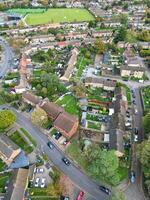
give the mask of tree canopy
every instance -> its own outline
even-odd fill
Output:
[[[149,113],[145,115],[143,123],[144,129],[145,134],[150,135],[150,111]]]
[[[8,110],[3,110],[1,111],[0,112],[0,129],[3,130],[7,128],[13,124],[16,120],[16,116],[15,115],[12,111]]]
[[[105,51],[105,46],[104,42],[100,39],[97,39],[95,42],[95,47],[97,54],[103,54]]]
[[[142,165],[142,168],[144,173],[145,179],[145,183],[147,187],[149,193],[150,195],[150,137],[149,139],[144,141],[140,144],[138,146],[137,151],[137,155]]]
[[[113,185],[117,184],[119,182],[119,178],[120,178],[118,173],[119,161],[118,157],[116,156],[114,151],[110,151],[102,150],[98,147],[92,147],[92,151],[91,151],[89,156],[91,161],[89,165],[89,172],[94,179],[98,179],[103,180]]]
[[[47,122],[48,120],[47,114],[46,113],[43,109],[39,108],[35,108],[31,115],[31,117],[32,123],[37,124],[35,125],[41,126]]]

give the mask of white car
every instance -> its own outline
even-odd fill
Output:
[[[41,182],[41,186],[40,184],[41,188],[44,188],[46,183],[46,179],[44,178],[42,178]]]
[[[38,187],[39,186],[40,178],[38,178],[40,177],[36,178],[35,185],[33,186]]]
[[[138,135],[135,134],[134,137],[134,142],[138,142]]]
[[[44,171],[44,169],[42,168],[37,168],[36,172],[39,173],[43,173]]]
[[[135,114],[139,113],[138,112],[137,108],[136,110],[135,108]]]

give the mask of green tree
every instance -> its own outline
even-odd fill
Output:
[[[13,124],[16,120],[16,116],[15,115],[12,111],[8,110],[3,110],[1,111],[0,112],[0,130],[3,130],[7,128],[12,125],[13,125]]]
[[[104,42],[100,39],[98,38],[95,42],[95,46],[94,44],[97,54],[103,54],[105,51],[105,46]]]
[[[102,150],[98,147],[92,147],[92,150],[89,155],[90,159],[89,166],[89,172],[93,178],[102,180],[113,185],[115,185],[119,182],[119,178],[120,178],[117,170],[119,166],[119,160],[117,156],[115,155],[114,151],[110,151]]]
[[[31,115],[31,119],[32,123],[36,125],[41,126],[47,122],[48,120],[47,114],[46,113],[43,109],[39,108],[35,108]]]
[[[150,135],[150,112],[146,114],[144,118],[143,125],[145,134],[147,134],[147,136]]]
[[[126,28],[122,26],[117,32],[114,38],[114,43],[118,43],[120,41],[125,41],[126,39],[127,33],[127,29]]]
[[[149,195],[150,195],[150,137],[149,139],[144,141],[140,144],[138,145],[137,150],[137,155],[142,165],[142,169],[144,173],[145,179],[145,183],[147,187]]]
[[[128,15],[126,14],[121,14],[120,16],[120,20],[121,24],[127,26],[128,24]]]

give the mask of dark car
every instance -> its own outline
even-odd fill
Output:
[[[111,190],[104,186],[99,186],[99,189],[109,195],[111,194]]]
[[[47,144],[50,149],[54,149],[54,147],[53,143],[49,141]]]
[[[57,140],[63,135],[59,132],[57,132],[55,136],[55,139]]]
[[[133,100],[132,103],[135,104],[136,104],[135,100]]]
[[[138,128],[135,128],[135,134],[138,135]]]
[[[131,183],[134,183],[135,181],[135,173],[136,172],[132,171],[130,173],[130,179]]]
[[[68,167],[70,165],[70,161],[65,157],[63,157],[62,160]]]

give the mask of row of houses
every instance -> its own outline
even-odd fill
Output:
[[[63,136],[69,140],[70,139],[76,134],[78,127],[79,123],[78,121],[78,117],[68,114],[70,113],[65,112],[63,108],[59,106],[52,102],[50,102],[47,100],[43,100],[39,97],[32,94],[28,92],[24,92],[22,95],[23,99],[23,101],[35,107],[36,106],[37,108],[37,106],[41,108],[46,112],[48,117],[53,123],[54,128],[58,131],[62,133]]]

